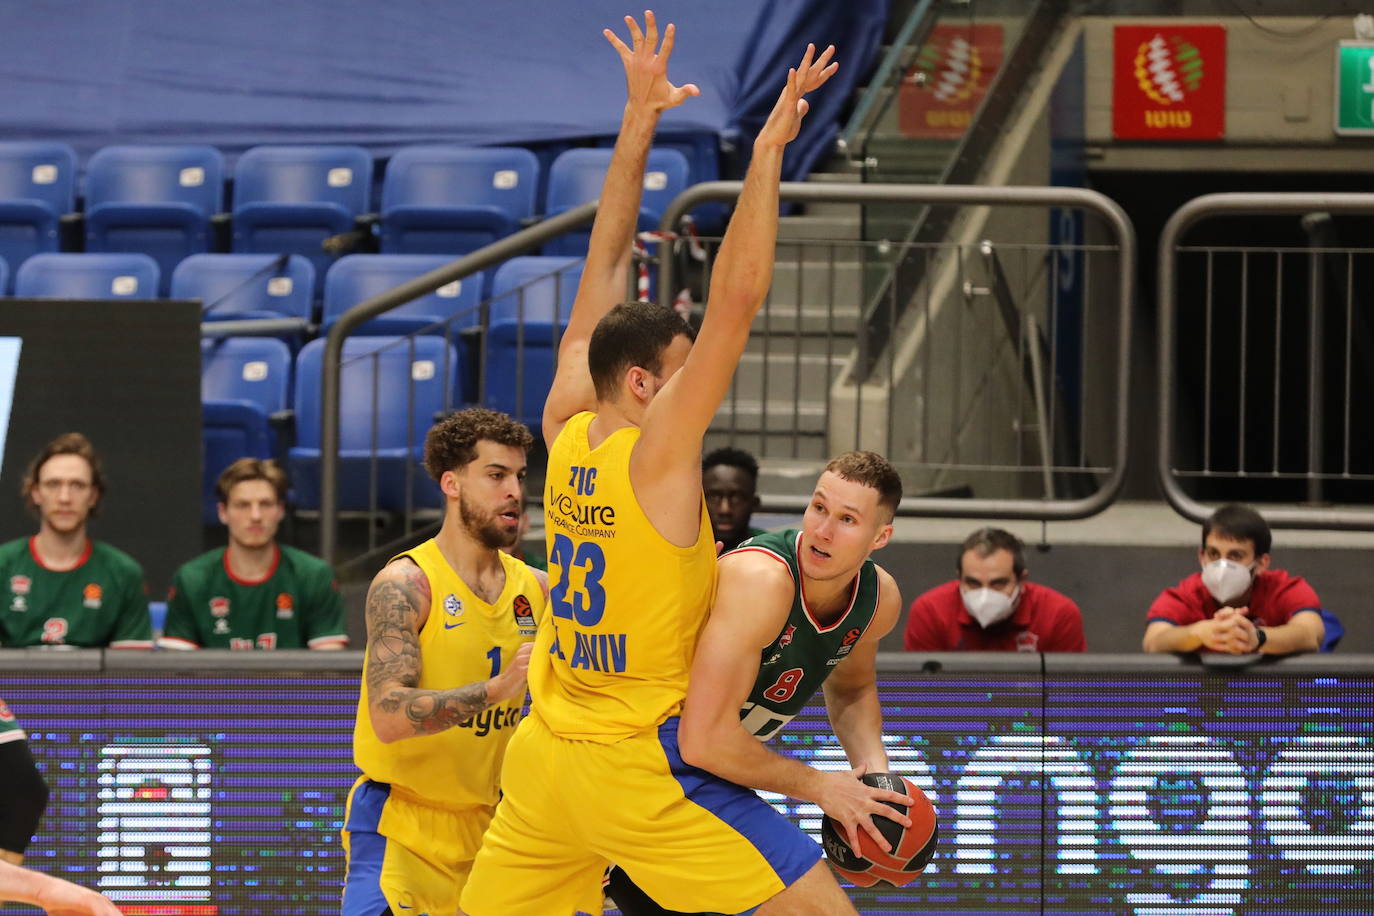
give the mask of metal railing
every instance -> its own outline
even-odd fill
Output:
[[[1374,501],[1374,458],[1357,399],[1368,384],[1359,379],[1369,364],[1371,336],[1363,294],[1374,270],[1374,247],[1336,245],[1332,240],[1330,215],[1374,216],[1374,193],[1226,193],[1201,196],[1180,207],[1165,224],[1158,249],[1159,480],[1169,503],[1184,517],[1201,522],[1212,510],[1184,487],[1209,489],[1216,500],[1274,501],[1293,505],[1264,506],[1264,518],[1275,527],[1350,530],[1374,530],[1374,508],[1331,505],[1332,499]],[[1244,231],[1226,232],[1224,244],[1182,245],[1185,235],[1205,221],[1226,217],[1284,217],[1292,243],[1241,246],[1235,239],[1253,239],[1259,221],[1249,220]],[[1192,382],[1190,401],[1196,423],[1187,423],[1180,410],[1185,376]],[[1185,306],[1193,335],[1180,335]],[[1339,424],[1325,422],[1333,412],[1340,414]],[[1187,358],[1180,358],[1183,346],[1192,346]],[[1190,457],[1181,457],[1185,445],[1192,445]]]
[[[975,184],[992,150],[1014,116],[1024,96],[1034,84],[1034,76],[1048,48],[1053,46],[1052,38],[1068,15],[1068,0],[1037,0],[1024,16],[1021,31],[1010,54],[1003,63],[976,112],[969,127],[951,148],[935,183],[951,186]],[[950,233],[956,211],[929,201],[930,206],[914,211],[892,238],[916,245],[897,249],[899,255],[887,270],[876,277],[864,310],[864,319],[875,332],[901,319],[921,281],[921,263],[909,253],[924,245],[939,242]],[[882,355],[880,346],[874,350],[860,351],[853,367],[857,379],[866,379],[878,364]],[[890,217],[881,221],[882,233],[892,235],[893,221]],[[870,156],[865,155],[865,181],[875,181],[867,165]],[[881,334],[867,335],[881,343]]]
[[[339,414],[343,343],[365,321],[456,281],[464,279],[514,256],[525,253],[547,241],[583,225],[595,216],[597,204],[593,201],[543,221],[356,305],[340,316],[327,335],[322,364],[320,462],[320,554],[326,562],[334,563],[338,538],[338,523],[340,418]]]
[[[1109,245],[925,244],[903,254],[921,266],[922,296],[913,321],[900,325],[894,308],[885,327],[875,330],[861,320],[862,283],[846,303],[836,303],[837,264],[847,253],[861,272],[865,258],[855,252],[882,242],[779,239],[774,286],[756,323],[757,349],[745,355],[762,364],[756,380],[739,373],[713,429],[730,440],[757,447],[762,458],[802,459],[799,475],[835,451],[853,446],[880,449],[918,480],[898,510],[905,515],[1047,519],[1083,518],[1106,508],[1122,486],[1127,452],[1129,353],[1135,250],[1134,229],[1117,204],[1095,192],[1071,188],[783,183],[781,200],[806,203],[903,203],[909,205],[1069,208],[1098,214],[1109,234]],[[1072,363],[1081,371],[1089,359],[1086,343],[1073,361],[1056,349],[1054,330],[1071,319],[1060,313],[1059,257],[1108,250],[1118,259],[1104,334],[1116,350],[1107,408],[1097,413],[1112,428],[1092,462],[1087,446],[1089,419],[1081,398],[1066,397],[1063,384]],[[852,405],[834,400],[841,388],[835,358],[851,363],[870,335],[881,336],[887,356],[881,382],[852,385]],[[690,187],[667,207],[661,223],[665,233],[678,225],[680,217],[703,202],[735,200],[743,185],[738,182],[716,182]],[[1004,485],[997,498],[949,496],[949,491],[967,491],[970,476],[1010,478],[1029,470],[1038,477],[1039,498],[1025,498],[1028,484]],[[958,357],[979,320],[998,329],[974,355],[987,361],[980,372],[963,365]],[[678,292],[673,257],[659,258],[658,299],[667,306]],[[985,434],[990,441],[1002,419],[1012,428],[1004,443],[961,456],[960,443]],[[805,508],[807,494],[765,493],[768,508],[781,512]],[[807,321],[824,343],[807,352],[802,344]],[[1009,364],[1019,383],[997,389],[997,372]],[[1043,297],[1044,324],[1025,305],[1035,296]],[[789,253],[795,249],[795,278],[781,276]],[[777,403],[775,391],[791,386],[793,403]],[[1019,263],[1016,289],[1008,278],[1007,259]],[[823,365],[822,391],[815,391],[815,362]],[[998,401],[999,391],[1012,391],[1013,407]],[[1023,398],[1032,416],[1025,421],[1018,414]],[[709,257],[699,287],[709,288]],[[801,282],[806,269],[815,274],[809,287]],[[947,336],[933,346],[937,324]],[[968,409],[970,403],[987,409],[983,415]]]
[[[877,122],[892,103],[898,87],[905,78],[920,47],[934,26],[940,0],[917,0],[878,67],[837,140],[837,148],[844,153],[862,151]]]

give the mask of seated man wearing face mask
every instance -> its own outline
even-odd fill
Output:
[[[1202,650],[1234,654],[1260,653],[1279,654],[1319,650],[1326,634],[1318,596],[1303,579],[1270,567],[1271,532],[1265,520],[1250,507],[1233,504],[1220,507],[1203,525],[1199,561],[1201,569],[1160,594],[1149,609],[1143,647],[1146,652],[1189,652]]]
[[[1082,652],[1087,650],[1080,610],[1070,599],[1055,590],[1028,581],[1022,542],[1008,531],[984,527],[972,533],[960,546],[956,570],[959,577],[918,596],[911,606],[904,635],[904,647],[909,651],[981,651]]]

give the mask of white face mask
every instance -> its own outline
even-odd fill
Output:
[[[1011,616],[1020,592],[1019,584],[1011,595],[989,588],[983,588],[961,592],[963,603],[968,613],[985,629]]]
[[[1244,594],[1250,587],[1254,573],[1254,567],[1248,567],[1227,559],[1219,559],[1203,565],[1201,576],[1203,583],[1218,603],[1223,604]]]

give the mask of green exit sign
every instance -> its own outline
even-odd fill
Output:
[[[1374,135],[1374,42],[1360,41],[1340,41],[1337,48],[1335,72],[1335,133],[1342,135]]]

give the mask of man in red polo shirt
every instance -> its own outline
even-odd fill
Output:
[[[1079,608],[1068,598],[1055,590],[1028,581],[1022,541],[1003,529],[983,528],[970,535],[960,547],[957,565],[958,578],[918,596],[910,607],[903,643],[908,651],[983,651],[1078,652],[1087,651]]]
[[[1221,507],[1204,523],[1198,559],[1202,569],[1162,592],[1149,609],[1143,647],[1146,652],[1176,652],[1209,651],[1235,654],[1260,653],[1277,655],[1319,650],[1326,634],[1318,596],[1303,579],[1270,567],[1271,531],[1261,515],[1249,507],[1233,504]]]

